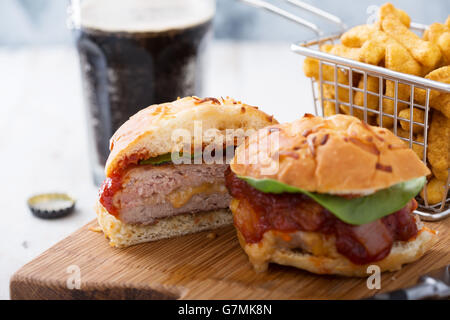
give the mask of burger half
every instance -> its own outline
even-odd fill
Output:
[[[422,189],[429,171],[412,150],[387,129],[370,126],[351,116],[340,115],[324,118],[307,115],[291,123],[271,126],[251,136],[236,150],[235,157],[226,173],[226,185],[232,197],[231,208],[239,240],[256,271],[266,271],[269,262],[292,266],[319,274],[335,274],[349,276],[367,276],[367,265],[376,264],[383,271],[400,269],[402,265],[419,259],[432,245],[436,239],[436,233],[424,226],[414,214],[417,204],[414,198]],[[270,147],[264,146],[275,133],[277,142]],[[278,168],[271,171],[267,167]]]
[[[106,179],[100,189],[96,208],[99,224],[112,246],[119,247],[216,228],[232,223],[232,216],[229,210],[230,197],[224,183],[224,172],[228,166],[226,162],[227,156],[232,160],[236,144],[248,134],[268,125],[277,123],[273,118],[254,107],[229,99],[187,97],[173,102],[151,106],[138,112],[119,128],[110,141],[110,154],[105,167]]]

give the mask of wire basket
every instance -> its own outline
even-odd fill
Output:
[[[450,84],[446,84],[368,64],[327,53],[319,50],[320,46],[326,43],[334,44],[348,27],[337,17],[310,5],[297,0],[286,0],[291,3],[338,25],[340,32],[329,36],[324,36],[322,30],[312,23],[263,1],[245,0],[247,2],[285,17],[309,28],[316,33],[317,37],[313,40],[291,45],[291,50],[297,54],[316,59],[319,64],[319,76],[311,79],[315,111],[317,115],[325,115],[326,108],[334,107],[334,114],[343,113],[342,109],[353,116],[357,111],[366,123],[369,117],[379,116],[379,126],[383,127],[383,121],[393,122],[392,130],[396,136],[408,143],[410,148],[416,147],[420,148],[423,162],[427,165],[428,133],[430,121],[429,113],[430,109],[430,90],[436,90],[441,92],[450,93]],[[432,205],[428,203],[426,185],[424,189],[424,199],[418,196],[419,209],[415,211],[425,220],[436,221],[450,216],[450,197],[449,193],[450,177],[450,168],[443,198],[439,203]],[[416,89],[423,89],[425,93],[425,104],[419,104],[414,98]],[[414,121],[413,111],[416,108],[424,111],[424,123]],[[398,115],[399,104],[407,105],[409,109],[409,119]],[[414,138],[413,131],[415,125],[422,129],[423,135],[423,141]],[[399,120],[409,128],[409,135],[399,135]],[[334,89],[334,98],[324,98],[324,86]],[[413,22],[410,27],[417,32],[423,32],[427,27]],[[383,90],[386,80],[392,85],[393,95],[387,95]],[[410,90],[409,99],[405,101],[399,97],[399,86],[402,91]],[[372,82],[378,82],[378,91],[369,91],[368,79]],[[378,105],[376,109],[368,107],[368,98],[377,99]],[[363,103],[355,105],[353,97],[356,93],[363,97]],[[393,101],[394,110],[389,113],[386,109],[387,101]],[[324,68],[327,68],[327,74],[332,70],[333,76],[331,80],[324,78]],[[348,83],[342,83],[339,79],[340,74],[348,78]],[[347,92],[346,99],[341,99],[339,93],[343,90]],[[359,85],[355,78],[360,78],[363,84]]]

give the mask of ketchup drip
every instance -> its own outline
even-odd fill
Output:
[[[122,187],[122,179],[124,175],[129,169],[134,167],[138,165],[139,161],[146,158],[148,156],[144,153],[137,153],[125,158],[116,166],[121,169],[116,169],[110,176],[106,177],[99,190],[99,200],[103,207],[111,214],[116,217],[120,214],[118,213],[119,209],[114,205],[113,200],[114,196]]]
[[[343,222],[326,209],[309,197],[303,194],[293,194],[289,193],[277,194],[263,193],[252,187],[243,180],[238,178],[229,168],[225,174],[226,185],[233,198],[240,200],[239,205],[242,209],[234,213],[234,223],[245,239],[247,243],[256,243],[260,242],[265,232],[271,230],[287,232],[308,231],[335,235],[337,251],[356,264],[365,264],[383,259],[390,253],[394,240],[406,241],[416,236],[418,232],[415,220],[412,213],[417,206],[417,202],[413,198],[403,209],[380,219],[364,225],[355,226]]]
[[[116,217],[118,216],[118,209],[114,206],[113,202],[113,198],[116,192],[120,190],[122,186],[122,179],[121,175],[116,175],[112,177],[107,177],[102,184],[99,190],[99,200],[102,205],[108,212]]]

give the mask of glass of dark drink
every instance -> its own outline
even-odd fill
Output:
[[[83,90],[87,112],[91,162],[93,166],[94,183],[99,184],[104,180],[104,166],[109,153],[109,140],[115,131],[132,115],[141,109],[150,105],[171,101],[187,95],[201,95],[203,55],[207,41],[210,37],[213,17],[215,12],[215,0],[72,0],[70,11],[71,18],[70,22],[76,34],[76,45],[79,53]]]

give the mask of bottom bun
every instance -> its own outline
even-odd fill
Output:
[[[259,243],[251,244],[247,244],[241,233],[238,230],[238,237],[241,245],[249,257],[250,261],[254,267],[255,271],[260,272],[266,271],[269,263],[273,262],[281,265],[291,266],[318,274],[330,274],[346,276],[368,277],[373,271],[368,274],[367,269],[370,265],[377,265],[381,271],[393,271],[401,269],[403,264],[410,263],[419,259],[437,240],[436,231],[424,227],[418,220],[419,231],[418,235],[412,240],[405,242],[399,241],[395,242],[389,255],[385,258],[379,261],[364,265],[357,265],[353,263],[344,256],[336,252],[329,256],[315,255],[302,251],[277,246],[278,241],[277,231],[269,231],[265,233],[263,238]],[[332,240],[332,242],[334,247],[334,238]]]
[[[197,213],[182,214],[171,217],[160,219],[156,224],[150,225],[137,225],[125,224],[107,212],[105,208],[98,202],[96,206],[97,219],[99,224],[105,235],[109,240],[110,245],[114,247],[125,247],[141,243],[179,236],[197,232],[219,228],[228,225],[232,224],[232,213],[227,209],[223,209]]]

